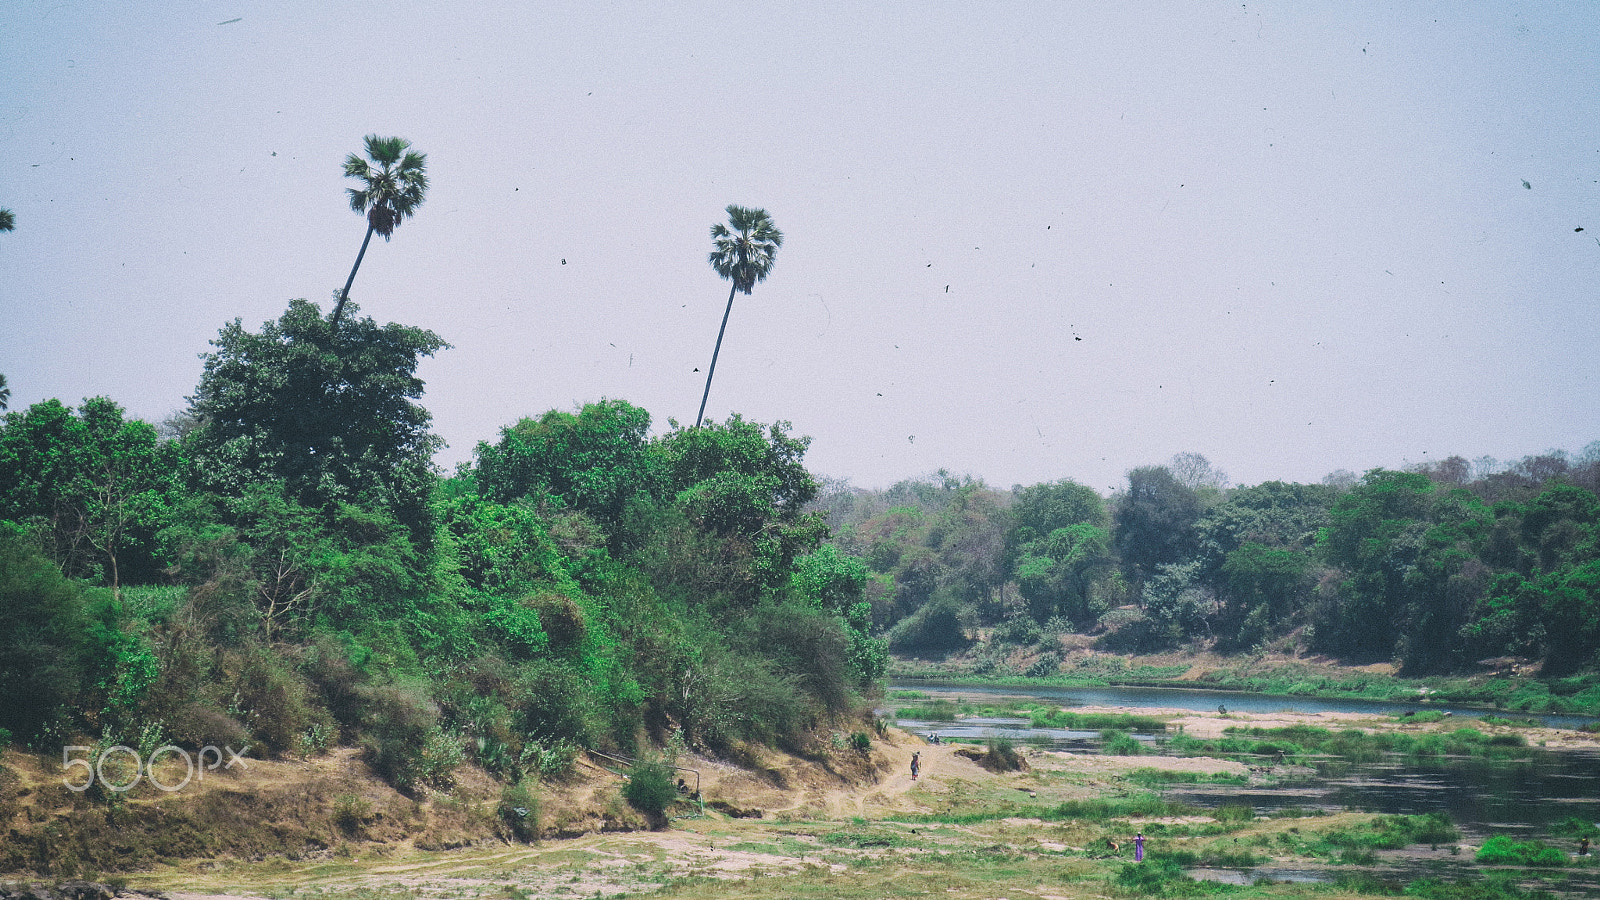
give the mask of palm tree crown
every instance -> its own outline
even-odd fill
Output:
[[[410,151],[410,142],[398,137],[380,137],[376,134],[365,137],[366,155],[376,167],[356,153],[348,156],[344,165],[344,176],[359,179],[365,184],[360,188],[347,188],[352,210],[366,214],[371,228],[388,240],[403,219],[410,217],[423,201],[428,185],[428,180],[425,172],[426,154]]]
[[[726,210],[729,216],[729,227],[718,223],[710,228],[715,248],[709,255],[709,262],[721,277],[732,280],[732,284],[707,377],[695,427],[699,427],[702,420],[723,337],[735,295],[739,292],[750,294],[755,283],[765,280],[775,261],[776,250],[782,245],[783,235],[774,225],[765,210],[729,205]]]
[[[15,226],[15,219],[14,214],[10,209],[0,208],[0,232],[10,232],[14,230]]]
[[[364,138],[367,156],[376,166],[371,165],[358,154],[351,154],[344,163],[345,177],[358,178],[365,184],[362,188],[348,188],[351,209],[366,215],[369,226],[346,284],[339,294],[332,318],[333,325],[337,327],[352,284],[374,232],[381,234],[388,242],[395,228],[423,202],[429,182],[425,173],[426,155],[409,150],[410,142],[398,137],[383,138],[373,134]]]
[[[782,246],[783,235],[775,226],[765,210],[731,205],[727,207],[731,228],[720,223],[714,224],[710,231],[716,247],[709,255],[709,262],[722,278],[731,279],[736,290],[749,295],[755,283],[765,280],[775,261],[776,250]]]

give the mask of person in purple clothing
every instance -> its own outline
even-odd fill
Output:
[[[1144,839],[1142,832],[1136,834],[1135,843],[1135,858],[1136,862],[1142,862],[1144,849]]]

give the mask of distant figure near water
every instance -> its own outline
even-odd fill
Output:
[[[910,770],[913,781],[917,780],[920,766],[920,752],[914,752],[911,759],[910,766]]]

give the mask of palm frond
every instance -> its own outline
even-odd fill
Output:
[[[12,232],[15,228],[15,216],[12,210],[4,208],[0,208],[0,232]],[[3,381],[0,381],[0,385],[3,385]]]
[[[783,243],[783,235],[774,225],[765,210],[731,205],[727,209],[731,229],[719,223],[712,225],[711,232],[715,249],[708,255],[708,261],[721,277],[732,280],[736,290],[749,295],[755,284],[766,279],[775,261],[776,251]]]
[[[366,155],[372,164],[353,153],[345,161],[344,172],[347,177],[359,179],[364,185],[358,188],[348,188],[352,210],[366,215],[371,228],[387,240],[403,220],[411,216],[424,200],[428,184],[426,173],[426,155],[410,150],[410,142],[398,137],[383,137],[373,134],[365,138]]]

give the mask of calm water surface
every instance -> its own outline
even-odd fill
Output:
[[[1284,808],[1358,809],[1389,814],[1446,813],[1468,835],[1506,834],[1540,836],[1553,824],[1574,816],[1600,823],[1600,753],[1535,750],[1527,760],[1493,761],[1472,757],[1418,758],[1392,755],[1374,763],[1351,763],[1335,759],[1323,761],[1315,777],[1266,785],[1177,785],[1165,791],[1163,796],[1207,807],[1248,802],[1260,815]],[[1436,704],[1412,704],[1263,696],[1234,692],[1156,688],[996,688],[915,683],[890,685],[891,690],[918,690],[932,697],[979,702],[1004,697],[1036,699],[1062,706],[1117,706],[1133,710],[1160,708],[1213,711],[1221,704],[1236,712],[1344,712],[1391,716],[1408,709],[1439,709],[1463,718],[1479,717],[1494,711]],[[1028,720],[1011,718],[965,718],[953,723],[901,719],[899,724],[912,732],[970,739],[1004,737],[1072,752],[1098,752],[1097,732],[1029,728]],[[1587,718],[1546,716],[1541,718],[1552,727],[1573,727]]]

